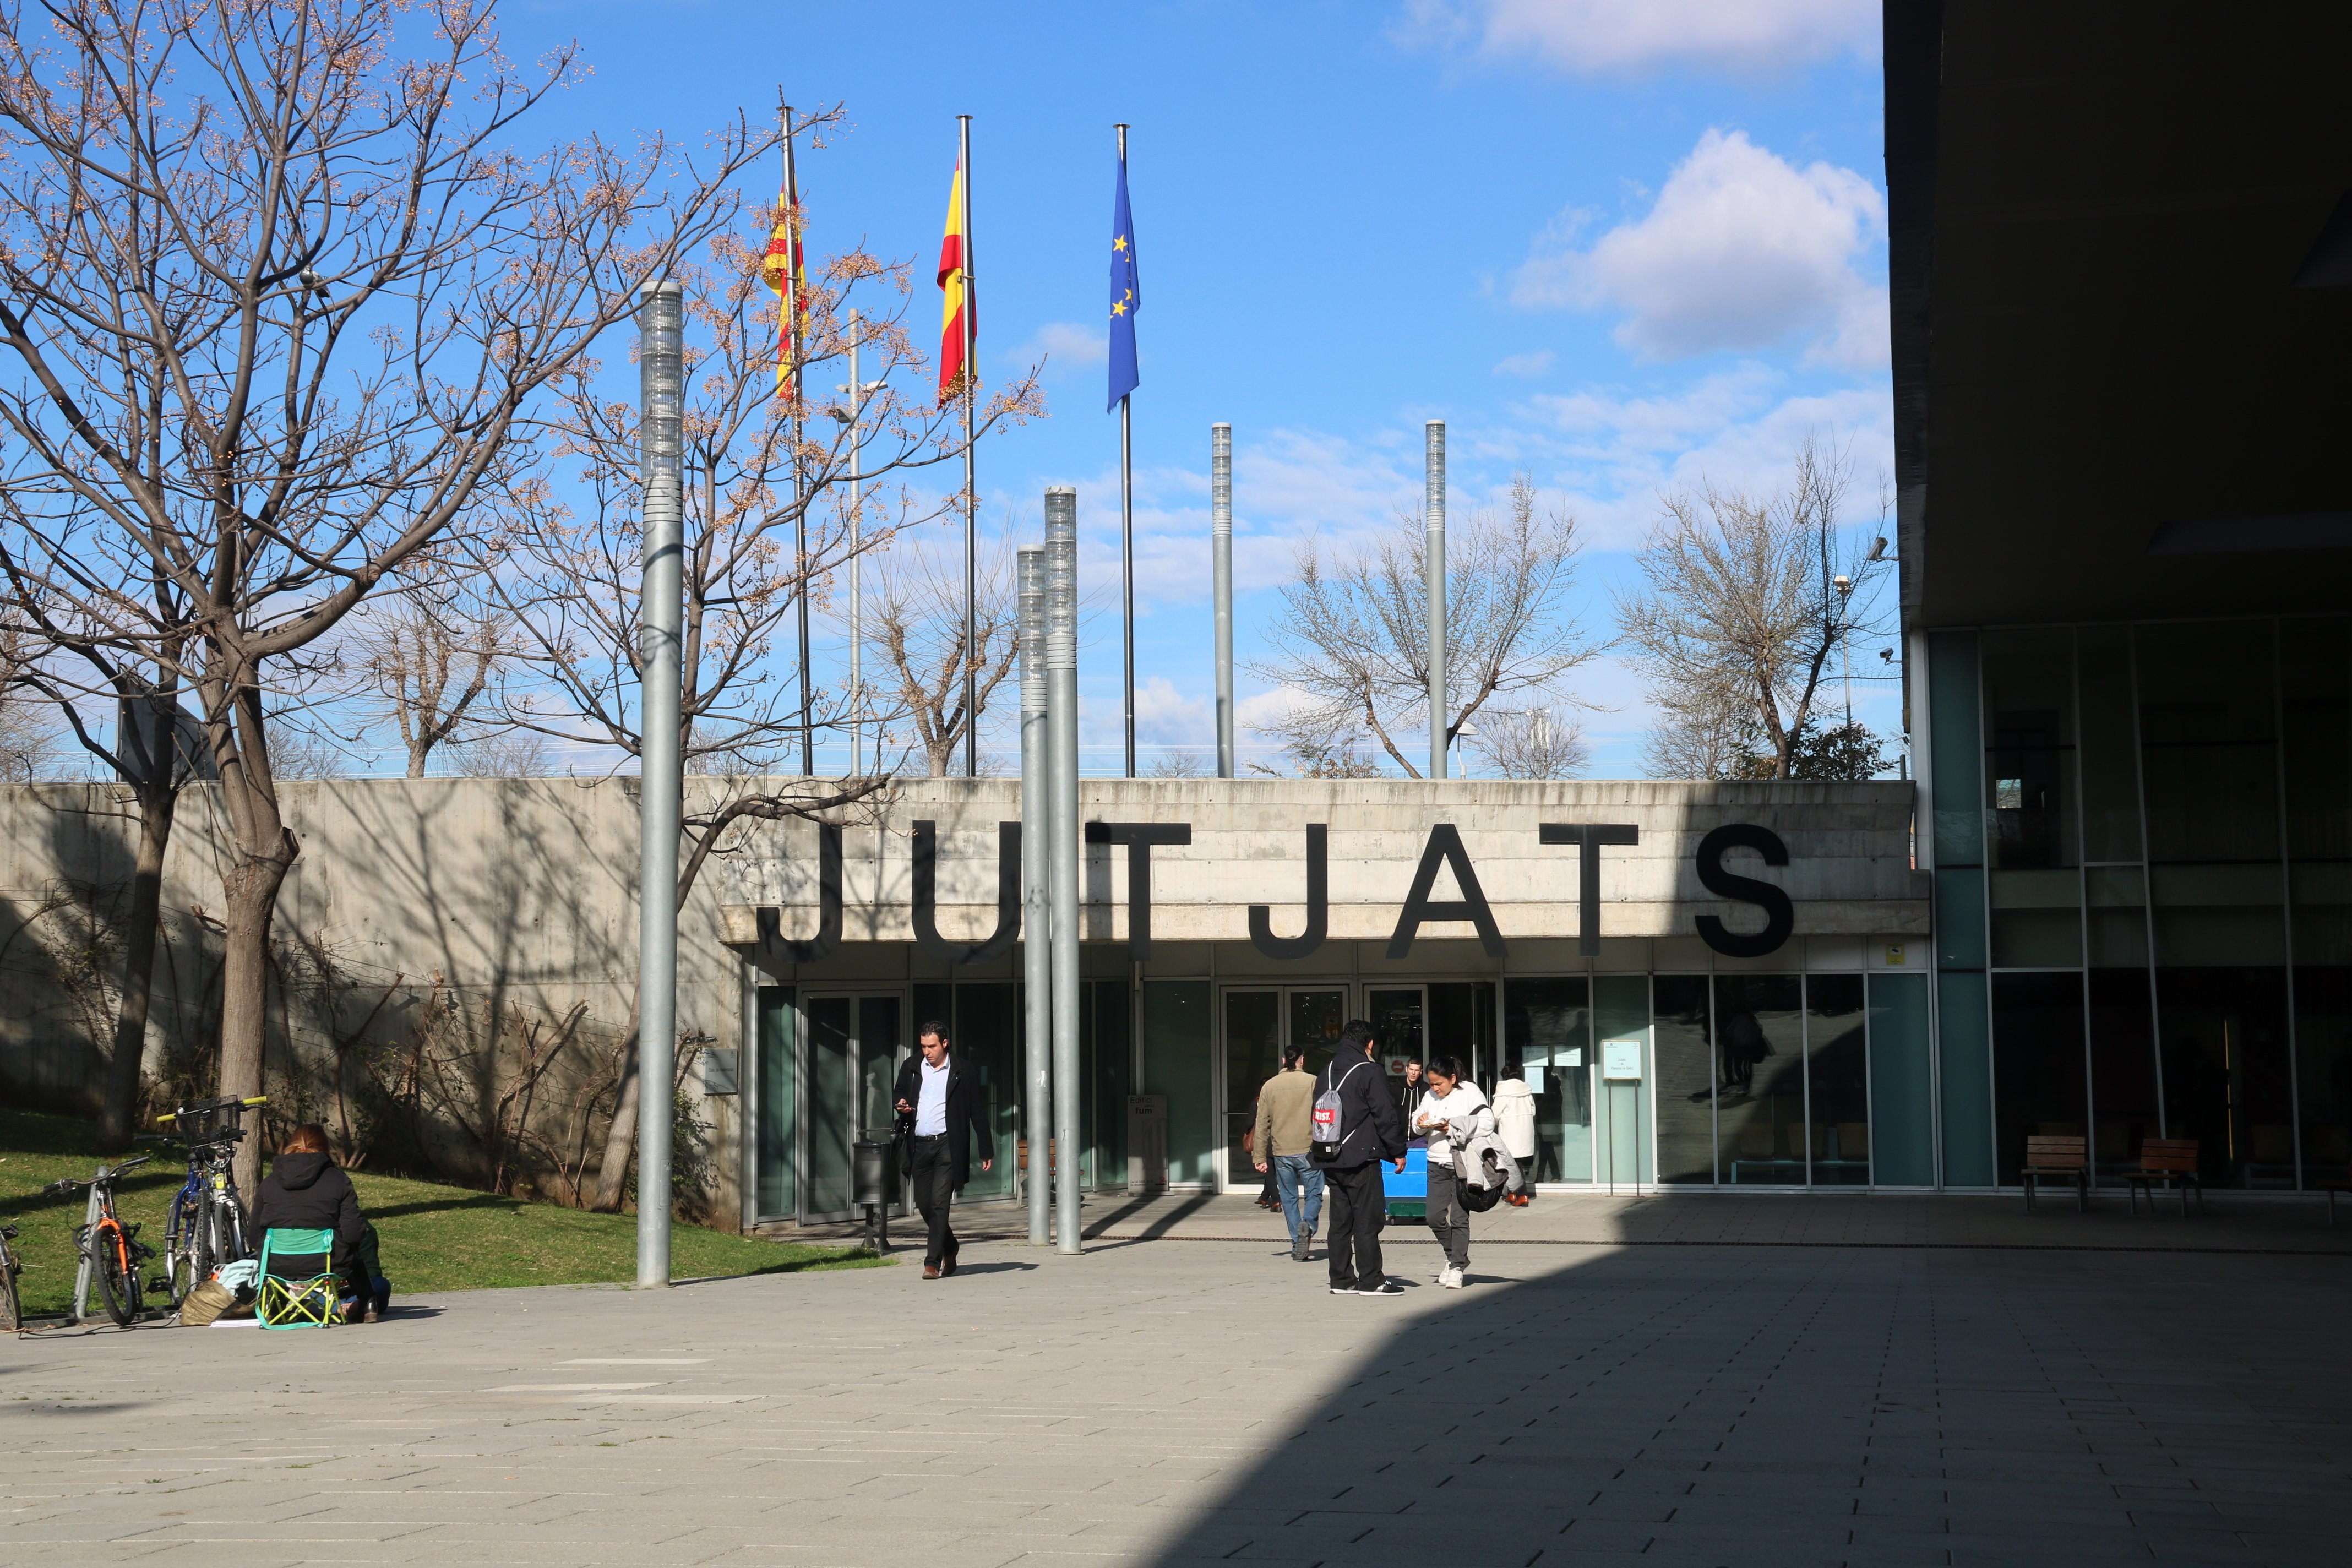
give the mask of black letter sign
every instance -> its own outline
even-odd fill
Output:
[[[1325,941],[1328,928],[1328,826],[1322,823],[1307,825],[1306,923],[1304,932],[1297,938],[1279,938],[1272,933],[1269,905],[1254,904],[1247,907],[1248,925],[1252,944],[1262,953],[1276,960],[1299,960],[1312,955]]]
[[[1504,942],[1456,828],[1451,824],[1438,824],[1433,828],[1407,900],[1385,953],[1391,960],[1406,957],[1422,924],[1429,921],[1465,921],[1474,923],[1486,955],[1498,959],[1507,955]],[[1451,865],[1463,899],[1440,902],[1429,899],[1440,865]]]
[[[1705,836],[1696,850],[1696,872],[1704,887],[1719,897],[1757,905],[1766,912],[1766,926],[1761,932],[1748,936],[1727,931],[1717,917],[1703,914],[1695,919],[1698,934],[1715,951],[1730,957],[1749,958],[1768,955],[1782,946],[1793,930],[1793,907],[1787,894],[1776,886],[1726,871],[1721,863],[1723,855],[1734,847],[1759,850],[1768,867],[1787,867],[1790,855],[1779,836],[1753,823],[1718,826]]]
[[[1633,845],[1638,843],[1638,826],[1590,824],[1582,825],[1540,824],[1539,841],[1546,845],[1580,845],[1580,954],[1592,956],[1600,952],[1600,887],[1601,847],[1607,844]]]
[[[957,942],[942,938],[937,929],[936,879],[937,828],[934,821],[919,820],[913,823],[912,924],[918,944],[928,953],[953,966],[990,962],[1008,950],[1019,934],[1022,914],[1021,855],[1021,823],[1000,822],[998,916],[995,931],[979,943]]]
[[[781,931],[781,910],[775,906],[761,906],[756,910],[755,921],[761,950],[772,955],[780,955],[796,963],[814,963],[828,955],[840,942],[843,926],[843,848],[840,826],[820,822],[819,927],[815,939],[807,941],[784,938]]]
[[[1148,959],[1150,941],[1151,890],[1150,882],[1150,847],[1155,845],[1181,846],[1191,844],[1190,824],[1090,822],[1085,825],[1085,840],[1089,843],[1123,844],[1129,847],[1129,942],[1130,961],[1140,964]]]

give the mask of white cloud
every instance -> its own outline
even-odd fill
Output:
[[[1766,494],[1785,485],[1791,453],[1808,435],[1832,441],[1850,453],[1855,472],[1854,509],[1874,504],[1875,476],[1892,467],[1892,406],[1885,384],[1799,395],[1786,395],[1779,373],[1749,363],[1706,377],[1678,393],[1663,395],[1618,395],[1591,388],[1570,395],[1537,395],[1515,411],[1524,422],[1514,461],[1529,468],[1579,520],[1589,549],[1619,550],[1636,548],[1654,516],[1659,493],[1706,483]]]
[[[1025,365],[1045,358],[1049,373],[1107,363],[1108,347],[1106,337],[1091,326],[1076,322],[1049,322],[1037,329],[1024,342],[1007,352],[1006,359]]]
[[[1625,315],[1614,336],[1644,360],[1674,359],[1718,351],[1748,352],[1803,338],[1809,359],[1855,369],[1876,368],[1886,357],[1885,293],[1860,274],[1855,263],[1883,237],[1885,206],[1877,188],[1857,173],[1818,161],[1801,170],[1737,132],[1710,128],[1671,174],[1648,214],[1613,227],[1583,251],[1565,242],[1573,226],[1555,224],[1513,278],[1512,300],[1524,307],[1613,308]]]
[[[1680,66],[1756,75],[1838,55],[1870,60],[1879,50],[1881,8],[1876,0],[1409,0],[1391,32],[1407,44],[1475,52],[1487,58],[1516,61],[1534,58],[1574,74],[1637,74]]]
[[[1519,377],[1539,377],[1552,370],[1556,356],[1552,350],[1540,350],[1507,356],[1492,367],[1495,374]]]

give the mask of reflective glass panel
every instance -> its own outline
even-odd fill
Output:
[[[1244,1146],[1244,1136],[1253,1128],[1259,1088],[1278,1070],[1282,1034],[1281,993],[1271,990],[1228,991],[1225,994],[1225,1127],[1222,1143],[1228,1185],[1253,1188],[1259,1184],[1252,1152]]]
[[[2199,1140],[2201,1176],[2210,1185],[2272,1188],[2294,1186],[2293,1113],[2286,1033],[2285,971],[2283,966],[2205,966],[2158,970],[2158,991],[2162,1032],[2163,1083],[2168,1136]]]
[[[1591,1022],[1589,982],[1581,977],[1507,981],[1505,987],[1505,1076],[1521,1076],[1536,1095],[1538,1150],[1534,1179],[1543,1182],[1586,1182],[1591,1180]]]
[[[1711,1041],[1709,984],[1707,976],[1661,975],[1654,978],[1654,1057],[1657,1178],[1661,1183],[1714,1184],[1716,1177],[1714,1160],[1715,1079]]]
[[[963,1197],[1010,1196],[1015,1190],[1015,1165],[1021,1130],[1019,986],[1008,982],[957,983],[952,990],[952,1037],[955,1055],[978,1081],[985,1118],[999,1155],[992,1170],[982,1172],[975,1156]],[[925,1015],[924,987],[916,988],[917,1013]]]
[[[806,1121],[808,1188],[807,1209],[812,1215],[848,1213],[852,1195],[851,1141],[859,1112],[858,1075],[853,1054],[855,1044],[854,999],[842,996],[812,997],[807,1004],[810,1094]]]
[[[2352,621],[2332,617],[2281,623],[2283,757],[2285,783],[2301,1155],[2305,1184],[2352,1176]]]
[[[1806,1181],[1807,1135],[1802,988],[1798,975],[1716,975],[1715,980],[1717,1166],[1725,1182],[1734,1184],[1801,1184]]]
[[[791,987],[765,986],[758,987],[758,1133],[756,1210],[761,1218],[794,1216],[797,1203],[796,1158],[797,1111],[793,1027],[796,1021]]]
[[[2084,626],[2077,629],[2077,674],[2079,695],[2079,768],[2083,803],[2083,858],[2087,861],[2138,861],[2142,857],[2138,792],[2137,754],[2132,692],[2131,633],[2126,626]]]
[[[2003,1185],[2016,1185],[2028,1135],[2088,1137],[2083,976],[2078,973],[1997,973],[1990,976],[1997,1179]]]
[[[1811,1151],[1811,1179],[1815,1185],[1864,1185],[1871,1180],[1869,1068],[1863,976],[1856,974],[1814,974],[1805,979],[1807,1073]]]

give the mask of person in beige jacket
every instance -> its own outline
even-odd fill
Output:
[[[1292,1045],[1284,1048],[1281,1070],[1265,1082],[1259,1092],[1252,1156],[1258,1172],[1274,1171],[1295,1261],[1307,1261],[1322,1207],[1324,1175],[1309,1160],[1316,1079],[1303,1069],[1303,1048]]]

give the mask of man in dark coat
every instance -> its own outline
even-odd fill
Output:
[[[1325,1131],[1317,1130],[1313,1163],[1325,1172],[1331,1216],[1328,1254],[1331,1294],[1400,1297],[1405,1292],[1386,1276],[1379,1235],[1385,1217],[1385,1194],[1380,1163],[1391,1161],[1400,1173],[1405,1165],[1406,1140],[1396,1100],[1385,1084],[1370,1024],[1360,1020],[1348,1023],[1316,1085],[1317,1098],[1335,1090],[1340,1104],[1336,1140],[1327,1145]]]
[[[977,1137],[982,1172],[992,1168],[993,1146],[980,1083],[951,1057],[948,1026],[935,1019],[920,1026],[920,1056],[908,1058],[898,1074],[894,1103],[902,1126],[911,1131],[910,1174],[918,1205],[929,1229],[922,1278],[929,1280],[954,1274],[960,1245],[949,1223],[953,1194],[969,1181],[973,1134]]]

